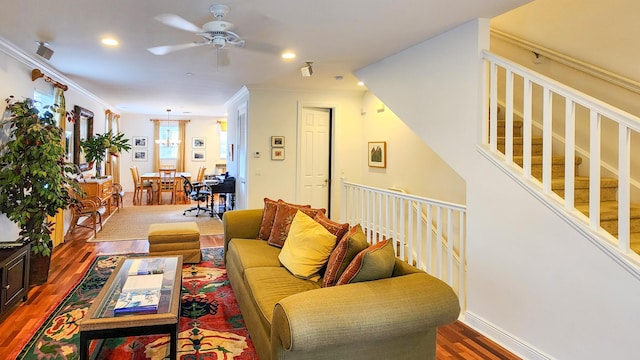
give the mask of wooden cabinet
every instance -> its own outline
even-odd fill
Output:
[[[85,181],[81,181],[80,184],[83,190],[87,196],[96,196],[100,198],[103,202],[107,204],[106,209],[107,215],[111,214],[112,192],[112,184],[113,184],[111,176],[106,176],[108,177],[98,179],[94,178],[88,179]]]
[[[29,288],[29,274],[30,244],[27,244],[20,247],[8,249],[0,249],[0,318],[13,306],[21,301],[26,301]]]

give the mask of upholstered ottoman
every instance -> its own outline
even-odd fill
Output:
[[[179,222],[177,223],[167,223],[151,224],[148,231],[149,255],[155,256],[170,255],[183,255],[183,263],[199,263],[201,260],[201,254],[199,238],[200,236],[199,229],[196,222]]]

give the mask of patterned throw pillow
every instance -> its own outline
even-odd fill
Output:
[[[269,245],[275,246],[281,248],[285,242],[292,222],[298,210],[299,210],[313,219],[318,212],[324,213],[326,209],[314,209],[307,206],[301,206],[279,201],[277,207],[272,229],[269,237],[267,241]]]
[[[381,279],[391,277],[395,263],[395,255],[392,242],[389,238],[369,247],[358,254],[340,277],[336,285],[342,285],[352,283]]]
[[[301,211],[297,211],[289,230],[287,238],[278,257],[282,265],[290,271],[295,276],[304,279],[309,279],[313,281],[320,280],[319,271],[326,264],[331,252],[335,246],[336,240],[336,236],[332,234],[321,225],[305,214]]]
[[[258,239],[268,240],[273,224],[276,212],[278,201],[273,200],[265,197],[264,200],[264,207],[262,220],[258,236]]]
[[[338,244],[331,254],[327,264],[327,268],[324,275],[323,280],[322,287],[335,286],[337,281],[356,255],[369,246],[366,240],[366,236],[362,230],[360,223],[354,226],[340,239]]]
[[[320,224],[328,230],[328,231],[336,236],[339,241],[349,229],[349,224],[347,223],[342,224],[337,222],[335,222],[326,217],[325,213],[318,212],[314,218],[314,220]]]

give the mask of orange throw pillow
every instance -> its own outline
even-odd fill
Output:
[[[331,254],[328,261],[326,270],[323,278],[322,287],[335,286],[337,281],[355,257],[358,254],[369,246],[366,239],[366,236],[361,228],[360,224],[356,224],[340,239],[337,245]]]
[[[315,209],[305,206],[290,204],[279,200],[271,232],[267,241],[269,245],[275,246],[281,248],[284,244],[286,239],[292,222],[298,210],[299,210],[313,219],[319,211],[320,212],[324,213],[326,209]]]
[[[369,247],[358,254],[340,277],[336,285],[342,285],[351,283],[367,281],[387,278],[392,276],[395,263],[395,254],[391,240],[387,239]]]
[[[349,224],[347,223],[342,224],[342,223],[335,222],[326,217],[327,216],[323,213],[319,211],[313,219],[327,229],[331,233],[336,236],[339,241],[349,229]]]
[[[273,226],[273,222],[275,217],[278,202],[274,200],[264,197],[264,207],[262,220],[258,236],[258,239],[268,240],[271,230]]]

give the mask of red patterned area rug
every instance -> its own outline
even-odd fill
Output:
[[[203,249],[203,260],[200,264],[184,265],[178,348],[178,359],[189,360],[237,359],[258,359],[250,339],[225,270],[223,260],[223,248],[215,248]],[[16,359],[61,359],[70,360],[79,358],[79,335],[77,323],[83,318],[92,302],[114,269],[121,256],[98,256],[81,281],[52,313],[22,350]],[[169,357],[169,335],[155,335],[110,339],[106,340],[97,359],[122,360],[138,359],[161,360]]]

